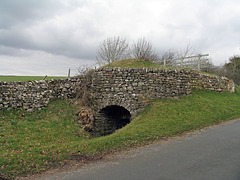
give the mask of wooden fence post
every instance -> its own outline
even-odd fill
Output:
[[[183,65],[184,57],[181,57],[181,62],[180,66],[183,67]]]
[[[201,60],[201,54],[199,54],[198,57],[198,70],[202,69],[201,68],[200,66]]]
[[[70,78],[70,69],[69,67],[68,74],[68,78]]]

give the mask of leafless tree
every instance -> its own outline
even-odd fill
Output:
[[[164,64],[168,66],[177,66],[181,65],[182,66],[185,62],[187,63],[191,62],[196,61],[197,63],[197,57],[198,59],[197,55],[195,60],[193,58],[188,60],[185,60],[190,56],[192,56],[195,52],[195,50],[193,44],[189,43],[186,47],[178,49],[179,50],[170,50],[164,54],[163,55],[160,59],[160,61],[163,65],[163,62],[165,62]],[[188,61],[190,62],[187,62]]]
[[[193,55],[195,52],[195,51],[194,47],[192,43],[188,43],[186,47],[178,49],[177,51],[177,55],[179,58],[183,58],[184,59],[189,56]]]
[[[159,64],[169,66],[174,66],[174,64],[173,59],[174,59],[176,55],[176,51],[172,49],[170,49],[170,50],[166,52],[161,56],[157,62]]]
[[[170,59],[167,64],[169,66],[178,66],[176,65],[181,64],[181,61],[185,61],[183,60],[187,58],[186,57],[192,56],[195,52],[194,45],[193,47],[192,43],[190,43],[185,46],[187,47],[179,48],[178,50],[172,51],[173,53],[171,54],[175,56],[175,58]]]
[[[89,72],[94,70],[96,66],[95,64],[84,64],[80,66],[79,66],[77,70],[78,71],[78,75],[80,75],[81,77],[81,75],[85,76],[85,75],[89,74]]]
[[[137,41],[137,42],[133,44],[131,50],[131,54],[134,58],[139,59],[143,59],[153,61],[157,61],[158,57],[158,56],[154,51],[152,47],[152,44],[144,38],[142,38]]]
[[[98,65],[102,65],[106,64],[123,59],[125,59],[129,57],[129,45],[126,39],[122,38],[121,39],[118,35],[117,37],[112,37],[108,38],[100,43],[99,47],[98,47],[96,60]]]
[[[176,51],[172,50],[170,50],[166,52],[161,56],[161,59],[167,59],[165,60],[169,59],[173,59],[176,55]]]

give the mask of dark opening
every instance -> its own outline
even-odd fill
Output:
[[[127,125],[130,121],[131,115],[129,111],[124,108],[120,106],[112,105],[113,106],[108,106],[104,108],[99,111],[99,115],[98,121],[95,125],[101,135],[105,135],[113,133],[114,131],[123,127]]]

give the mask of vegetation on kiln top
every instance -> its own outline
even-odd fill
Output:
[[[169,67],[161,65],[158,64],[148,60],[138,59],[123,59],[125,60],[121,60],[113,62],[102,67],[112,67],[129,68],[153,68],[170,69],[188,69],[190,68],[174,67]]]
[[[136,59],[132,58],[134,59],[126,59],[113,62],[103,66],[101,67],[112,67],[129,68],[152,68],[169,69],[178,69],[193,70],[199,72],[200,74],[215,75],[215,74],[205,72],[184,67],[172,67],[160,65],[151,61],[147,60],[140,59]]]

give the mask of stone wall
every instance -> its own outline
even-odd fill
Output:
[[[104,68],[102,69],[98,69],[93,72],[91,78],[87,80],[89,85],[89,90],[92,94],[96,102],[93,108],[97,111],[107,106],[114,105],[122,106],[134,115],[141,111],[148,103],[148,99],[161,98],[177,98],[191,93],[192,88],[204,89],[218,92],[227,91],[234,91],[234,83],[226,78],[216,76],[199,74],[199,72],[192,70],[155,69],[149,68],[138,69],[128,68]],[[0,82],[0,110],[7,109],[24,109],[30,111],[34,109],[40,109],[46,106],[51,100],[61,97],[67,97],[71,98],[76,97],[76,94],[80,92],[83,87],[83,80],[86,84],[86,77],[82,76],[61,80],[31,81],[27,82]]]
[[[164,98],[178,98],[185,95],[189,95],[193,88],[204,89],[212,91],[220,92],[225,91],[231,91],[230,84],[233,82],[226,78],[217,76],[211,75],[202,74],[197,71],[193,70],[179,69],[168,69],[146,68],[139,69],[129,68],[105,68],[96,70],[93,75],[93,92],[97,102],[99,108],[103,108],[105,106],[116,105],[120,105],[135,114],[139,112],[145,106],[144,103],[147,99]],[[234,82],[233,85],[234,88]]]
[[[227,77],[222,77],[215,75],[203,74],[196,71],[191,78],[191,82],[192,88],[201,89],[218,92],[231,92],[231,93],[235,92],[235,85],[233,81],[226,78]]]
[[[193,70],[177,69],[159,69],[145,68],[141,69],[123,68],[125,69],[117,68],[105,68],[96,70],[93,74],[92,83],[93,97],[95,97],[95,112],[101,112],[96,114],[94,122],[95,133],[102,135],[113,133],[112,123],[111,119],[107,118],[106,115],[112,113],[108,111],[105,115],[100,111],[106,107],[110,109],[115,106],[119,106],[129,111],[133,117],[144,109],[148,105],[150,101],[149,99],[164,98],[180,98],[178,97],[189,95],[193,88],[204,89],[217,92],[230,91],[230,87],[231,81],[225,78],[211,75],[205,75]]]
[[[179,70],[159,69],[153,69],[147,68],[139,69],[123,68],[125,69],[115,68],[105,68],[96,70],[93,76],[93,92],[96,99],[97,105],[100,109],[106,107],[104,106],[117,105],[122,106],[131,112],[131,114],[136,114],[144,108],[147,104],[147,99],[162,98],[177,98],[183,95],[187,95],[191,93],[191,85],[189,80],[191,76],[192,71]]]
[[[76,97],[78,90],[81,86],[82,77],[73,77],[75,78],[65,79],[45,80],[37,81],[15,82],[0,82],[0,110],[7,109],[7,110],[16,109],[24,109],[28,111],[31,111],[35,109],[41,109],[47,105],[51,101],[57,98],[64,97],[70,97],[68,98]]]

